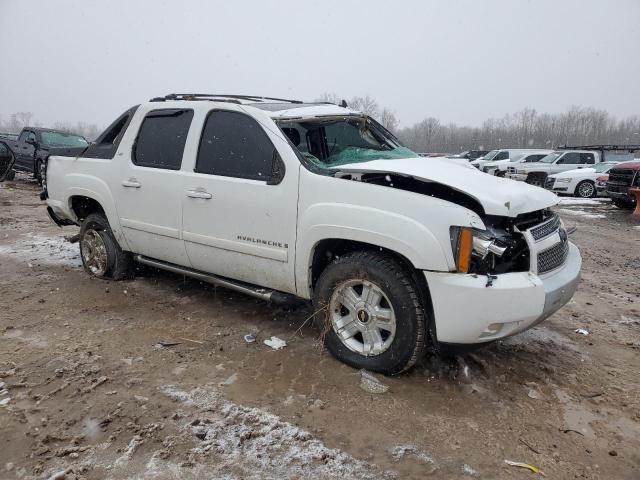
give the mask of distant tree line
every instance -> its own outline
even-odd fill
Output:
[[[397,135],[406,146],[417,152],[433,152],[454,153],[472,149],[489,150],[499,148],[554,148],[561,145],[600,144],[640,144],[640,115],[620,119],[610,116],[606,111],[574,106],[564,113],[555,114],[539,113],[534,109],[526,108],[498,119],[489,118],[479,127],[460,126],[454,123],[443,124],[437,118],[429,117],[411,126],[400,128],[398,119],[393,110],[379,105],[375,99],[365,95],[345,99],[349,107],[371,116]],[[0,133],[17,133],[25,126],[42,126],[31,112],[16,112],[5,119],[0,114]],[[84,122],[57,122],[49,126],[55,129],[80,134],[92,142],[102,131],[97,125]],[[340,104],[343,98],[334,93],[324,93],[315,100]]]
[[[429,117],[411,126],[399,128],[399,121],[392,110],[382,107],[370,96],[345,99],[349,107],[363,112],[375,118],[387,128],[395,133],[405,145],[417,152],[433,152],[454,153],[473,149],[488,150],[500,148],[540,148],[551,149],[561,145],[614,144],[640,144],[640,115],[619,119],[610,116],[606,111],[575,106],[570,108],[567,112],[558,114],[538,113],[535,109],[527,108],[498,119],[489,118],[479,127],[460,126],[454,123],[443,124],[437,118]],[[325,93],[317,99],[338,104],[343,100],[337,94]]]
[[[5,120],[0,114],[0,133],[19,133],[25,126],[38,127],[44,126],[41,122],[34,118],[33,112],[17,112],[12,114]],[[90,141],[95,140],[102,130],[95,124],[80,121],[75,123],[69,122],[56,122],[51,125],[47,125],[48,128],[81,135]]]

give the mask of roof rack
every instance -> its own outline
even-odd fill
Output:
[[[640,145],[622,145],[604,144],[602,145],[594,145],[572,146],[562,145],[564,146],[558,146],[557,149],[562,150],[588,150],[611,151],[627,151],[631,152],[640,151]]]
[[[223,101],[235,103],[240,103],[241,100],[257,102],[268,101],[274,101],[286,103],[302,104],[303,102],[299,100],[295,100],[272,97],[246,95],[228,94],[213,94],[191,93],[173,93],[160,97],[156,97],[151,99],[150,101],[157,102],[175,100],[182,100]]]

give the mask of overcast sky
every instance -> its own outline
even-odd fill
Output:
[[[560,112],[573,105],[602,108],[617,116],[640,115],[640,0],[427,1],[423,0],[224,1],[168,0],[0,0],[0,115],[30,110],[43,123],[84,120],[104,127],[129,106],[169,92],[245,93],[311,100],[326,91],[345,97],[368,94],[395,111],[403,127],[432,115],[445,122],[478,125],[487,117],[498,117],[529,106],[539,111]]]

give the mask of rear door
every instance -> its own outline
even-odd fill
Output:
[[[550,166],[550,174],[558,173],[577,168],[581,168],[586,165],[581,165],[580,153],[576,152],[567,152],[558,159],[555,163]]]
[[[187,137],[193,116],[193,109],[157,109],[147,112],[141,123],[132,149],[123,153],[124,158],[119,162],[120,170],[112,189],[121,226],[127,242],[132,251],[154,258],[185,266],[189,265],[181,235],[182,214],[181,209],[181,174],[180,170]]]
[[[23,130],[20,135],[14,152],[16,167],[21,170],[32,171],[35,148],[29,141],[36,142],[37,138],[35,132],[28,130]]]
[[[0,141],[0,182],[5,180],[11,170],[13,166],[14,160],[14,156],[10,148],[7,143]]]
[[[182,192],[183,214],[183,236],[189,260],[194,268],[226,277],[290,293],[295,293],[294,262],[294,249],[296,233],[298,170],[286,171],[273,142],[277,140],[272,132],[266,130],[252,117],[230,106],[229,109],[218,109],[208,112],[204,122],[194,170],[185,175]]]

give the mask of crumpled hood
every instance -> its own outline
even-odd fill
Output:
[[[467,194],[475,199],[481,204],[488,215],[493,215],[513,217],[522,214],[550,207],[557,204],[559,200],[556,195],[542,188],[519,182],[486,174],[481,172],[469,164],[461,164],[448,159],[419,157],[415,158],[388,160],[378,160],[367,162],[343,165],[333,169],[342,172],[380,172],[404,175],[429,182],[434,182],[442,184]]]

